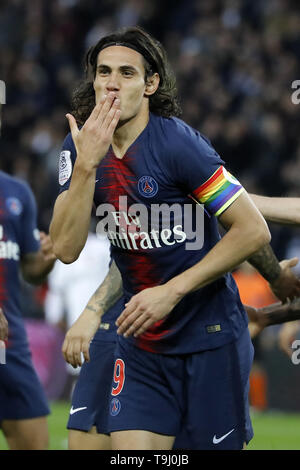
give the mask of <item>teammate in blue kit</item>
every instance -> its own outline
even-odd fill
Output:
[[[61,192],[56,202],[50,231],[55,253],[63,262],[72,262],[77,258],[86,240],[93,202],[97,207],[97,215],[104,217],[112,247],[112,256],[121,273],[126,307],[118,319],[118,336],[111,396],[109,428],[113,449],[171,449],[180,429],[184,426],[193,449],[240,449],[253,437],[248,408],[248,378],[252,362],[253,350],[247,326],[247,315],[240,301],[237,288],[229,271],[270,242],[270,236],[265,222],[237,180],[225,170],[221,159],[205,138],[176,117],[177,111],[175,87],[162,46],[140,28],[130,28],[124,31],[102,38],[87,56],[89,82],[87,88],[78,93],[76,119],[84,126],[79,131],[74,116],[68,115],[72,136],[67,137],[60,161],[60,176]],[[221,240],[217,227],[217,218],[228,231]],[[198,202],[204,203],[205,211],[198,211]],[[164,203],[162,217],[156,216]]]
[[[44,449],[48,446],[48,433],[46,417],[49,413],[47,401],[41,384],[33,367],[26,333],[21,314],[20,301],[20,287],[19,269],[25,280],[32,283],[41,283],[52,268],[55,261],[49,236],[39,232],[36,225],[36,207],[32,192],[27,184],[0,171],[0,309],[7,319],[8,325],[8,334],[6,345],[5,363],[0,363],[0,425],[8,444],[11,449],[35,450]]]

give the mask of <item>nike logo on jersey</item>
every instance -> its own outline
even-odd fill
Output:
[[[98,179],[96,179],[95,182],[96,183],[100,180]]]
[[[224,435],[219,438],[216,437],[216,434],[213,438],[213,444],[218,444],[222,441],[233,432],[235,428],[233,428],[233,429]]]
[[[70,415],[74,415],[73,414],[85,409],[87,409],[87,407],[72,408],[74,407],[72,406],[70,410]]]

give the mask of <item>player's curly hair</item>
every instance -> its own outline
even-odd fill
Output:
[[[86,77],[75,90],[72,97],[72,113],[79,124],[83,125],[88,118],[95,105],[95,95],[93,84],[96,72],[98,55],[101,50],[112,45],[122,45],[127,46],[137,51],[143,56],[145,69],[145,82],[156,72],[159,74],[160,80],[157,91],[149,97],[149,108],[151,112],[163,117],[180,116],[181,110],[177,96],[177,89],[175,76],[168,62],[166,52],[161,44],[140,27],[130,27],[119,30],[100,39],[95,46],[92,46],[87,53],[85,59],[85,71]]]

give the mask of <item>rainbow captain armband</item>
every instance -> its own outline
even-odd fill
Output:
[[[212,215],[219,216],[235,201],[244,190],[243,186],[239,182],[236,178],[229,173],[223,166],[220,166],[210,178],[193,192],[193,195],[200,203],[205,205],[205,206]]]

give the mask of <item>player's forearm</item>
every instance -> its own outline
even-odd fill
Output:
[[[114,261],[110,267],[110,269],[102,284],[98,288],[90,299],[86,307],[85,306],[85,311],[91,311],[95,313],[101,319],[102,315],[107,311],[119,300],[122,295],[123,291],[122,286],[122,280],[121,275]]]
[[[288,321],[295,320],[299,318],[299,311],[298,314],[291,309],[289,304],[285,303],[286,304],[278,303],[273,304],[257,309],[258,316],[259,318],[259,322],[262,326],[266,327],[271,325],[280,324]]]
[[[271,285],[279,278],[281,272],[281,268],[279,262],[272,249],[269,244],[263,247],[255,253],[250,257],[249,256],[248,261]]]
[[[43,255],[41,251],[31,255],[27,255],[22,259],[21,264],[21,268],[22,274],[25,280],[30,283],[36,285],[42,284],[46,280],[47,276],[52,269],[55,263],[55,259],[50,260],[46,260]]]
[[[262,214],[266,220],[282,224],[300,224],[300,198],[281,198],[260,196],[251,194],[251,197],[254,203]]]
[[[173,278],[168,284],[176,293],[180,297],[203,287],[219,278],[226,273],[231,271],[237,266],[270,241],[270,234],[263,224],[255,228],[251,225],[243,226],[234,224],[224,236],[208,253],[203,259],[194,266],[181,274]]]
[[[50,234],[53,245],[53,250],[56,256],[64,263],[72,263],[77,259],[86,242],[89,228],[93,202],[96,170],[83,167],[80,163],[76,161],[69,190],[63,193],[63,199],[58,199],[55,205],[53,217],[50,227]]]

